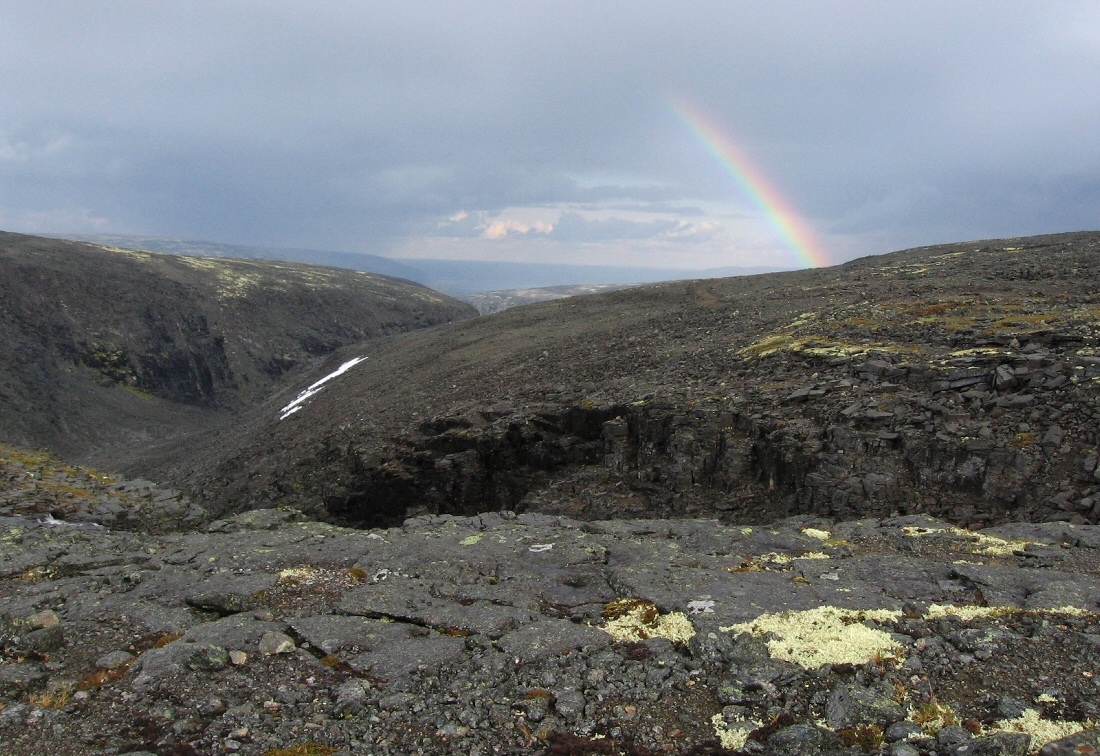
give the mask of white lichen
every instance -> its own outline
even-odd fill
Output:
[[[601,629],[608,633],[618,642],[638,642],[653,638],[664,638],[673,642],[686,643],[697,633],[689,617],[680,611],[661,614],[657,606],[649,602],[637,599],[621,599],[608,605],[604,610],[605,624]]]
[[[828,664],[863,664],[878,658],[898,658],[904,649],[887,632],[867,626],[864,621],[886,622],[899,619],[902,612],[893,610],[852,610],[829,606],[824,606],[809,610],[764,614],[752,621],[719,629],[726,632],[739,633],[745,632],[760,636],[769,636],[767,643],[771,656],[798,664],[808,670]]]
[[[825,530],[813,528],[804,528],[801,532],[805,535],[823,541],[828,541],[832,536],[831,532]]]
[[[996,732],[1018,732],[1032,735],[1032,747],[1029,752],[1035,753],[1044,745],[1052,741],[1061,739],[1093,727],[1095,723],[1087,721],[1083,722],[1060,720],[1050,720],[1043,718],[1036,709],[1026,709],[1018,718],[995,722],[991,729]]]
[[[1025,611],[1040,611],[1045,614],[1058,614],[1070,616],[1080,616],[1094,613],[1087,610],[1071,606],[1056,607],[1037,610],[1030,610],[1025,607],[1009,606],[959,606],[934,604],[929,606],[925,614],[926,618],[933,619],[951,616],[964,620],[970,620],[996,616],[1002,616]]]
[[[728,726],[721,713],[714,715],[711,719],[712,726],[723,748],[735,751],[741,750],[747,743],[749,734],[763,725],[757,721],[746,721],[740,725]]]
[[[903,534],[914,537],[923,537],[931,535],[953,535],[969,543],[969,550],[975,553],[990,556],[1008,556],[1035,544],[1035,542],[1020,540],[1009,540],[952,526],[945,526],[937,528],[911,526],[902,528]]]
[[[279,582],[302,581],[316,575],[319,571],[318,567],[308,566],[300,566],[283,569],[279,573]]]
[[[925,614],[926,619],[934,619],[946,617],[956,617],[965,621],[1001,615],[1011,612],[1014,608],[1002,606],[995,607],[985,606],[959,606],[934,604],[929,606]]]

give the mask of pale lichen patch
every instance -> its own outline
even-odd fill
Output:
[[[996,347],[974,347],[950,352],[948,356],[957,358],[961,357],[982,356],[991,356],[1004,355],[1009,353],[1007,350]]]
[[[134,250],[111,246],[105,245],[93,245],[90,245],[107,251],[122,254],[141,260],[150,260],[153,256],[151,253],[138,250]]]
[[[639,599],[620,599],[607,605],[604,610],[605,625],[601,628],[619,642],[638,642],[653,638],[664,638],[674,642],[686,643],[697,633],[690,619],[682,612],[661,613],[656,605]]]
[[[752,731],[762,726],[760,722],[750,721],[729,726],[725,721],[721,713],[715,715],[710,719],[715,733],[723,748],[735,751],[740,750],[745,746]]]
[[[808,527],[801,530],[804,535],[823,541],[828,541],[832,536],[830,531]]]
[[[316,567],[310,566],[298,566],[284,569],[279,572],[279,582],[300,582],[308,579],[318,574],[320,570]]]
[[[1021,716],[1014,719],[997,721],[992,727],[992,731],[1007,732],[1018,732],[1027,734],[1032,736],[1032,753],[1038,752],[1041,747],[1047,743],[1064,738],[1095,726],[1093,722],[1083,722],[1059,720],[1050,720],[1043,718],[1039,711],[1032,709],[1026,709]]]
[[[945,525],[941,527],[932,527],[910,526],[902,528],[903,535],[914,537],[923,537],[931,535],[948,535],[955,536],[967,542],[972,552],[989,556],[1008,556],[1035,544],[1035,542],[1019,540],[1009,540],[952,526]]]
[[[965,621],[990,617],[1001,617],[1012,614],[1029,611],[1027,608],[1012,606],[962,606],[933,604],[929,606],[924,616],[929,619],[934,619],[946,617],[955,617]],[[1070,616],[1079,616],[1093,613],[1086,610],[1071,606],[1065,606],[1054,608],[1046,608],[1039,610],[1044,614],[1060,614]]]
[[[763,615],[750,622],[719,628],[725,632],[745,632],[760,636],[770,636],[767,641],[771,656],[798,664],[809,670],[828,664],[862,664],[877,658],[898,658],[903,648],[887,632],[865,625],[865,621],[887,622],[899,619],[902,612],[893,610],[852,610],[825,606],[803,611],[792,611]]]
[[[1007,614],[1013,610],[1009,607],[966,606],[942,605],[932,604],[925,613],[926,618],[933,619],[947,617],[956,617],[965,621]]]

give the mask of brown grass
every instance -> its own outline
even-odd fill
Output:
[[[337,748],[315,741],[307,742],[283,748],[270,749],[264,752],[263,756],[331,756],[337,752]]]

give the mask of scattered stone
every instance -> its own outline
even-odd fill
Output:
[[[96,667],[107,670],[114,670],[129,664],[136,658],[133,654],[122,650],[116,650],[102,656],[97,659],[95,663]]]
[[[259,642],[259,651],[264,654],[268,655],[283,654],[290,653],[295,650],[296,645],[293,639],[284,633],[273,631],[269,631],[264,633]]]
[[[17,698],[28,692],[43,686],[47,679],[47,674],[38,664],[30,663],[6,664],[0,665],[0,697],[7,699]]]
[[[198,644],[190,650],[186,662],[187,666],[195,671],[204,672],[217,671],[227,666],[229,662],[228,652],[223,647],[212,645]]]
[[[824,728],[808,723],[802,723],[789,726],[780,730],[770,737],[767,742],[769,752],[778,756],[807,756],[811,754],[823,754],[832,750],[839,751],[843,750],[843,743],[836,733]]]
[[[30,616],[29,623],[31,627],[37,629],[46,629],[58,626],[60,621],[56,613],[51,610],[45,610]]]
[[[1100,753],[1100,729],[1089,729],[1046,744],[1039,750],[1040,756],[1081,756],[1085,754],[1095,754]]]
[[[896,691],[879,688],[869,688],[850,683],[838,686],[830,695],[826,710],[826,720],[831,728],[838,729],[846,728],[859,724],[874,724],[884,728],[905,719],[906,713],[894,699]]]

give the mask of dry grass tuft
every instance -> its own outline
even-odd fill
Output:
[[[168,633],[159,637],[153,644],[153,648],[162,648],[179,639],[182,637],[182,633]]]
[[[337,752],[337,748],[315,741],[307,742],[283,748],[270,749],[264,752],[262,756],[331,756]]]

